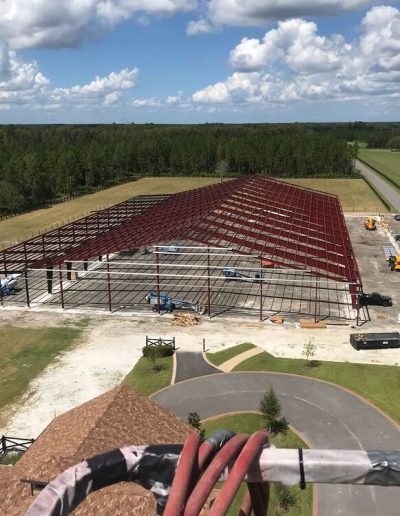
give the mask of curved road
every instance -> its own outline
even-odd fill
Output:
[[[243,373],[217,374],[182,382],[156,394],[152,399],[186,421],[189,412],[197,411],[202,419],[227,412],[253,410],[258,410],[260,401],[266,390],[273,386],[282,404],[282,411],[292,425],[304,435],[316,448],[335,449],[400,449],[400,428],[390,421],[370,405],[351,393],[332,385],[305,377],[275,373]],[[400,501],[400,489],[395,487],[389,488],[364,486],[322,485],[318,485],[318,516],[391,516],[399,513]]]
[[[392,186],[387,182],[380,176],[370,167],[359,160],[356,160],[356,169],[373,185],[394,208],[400,213],[400,192],[396,188]]]

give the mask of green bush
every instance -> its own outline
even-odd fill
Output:
[[[174,352],[174,349],[172,345],[168,344],[164,344],[164,345],[157,346],[156,349],[158,350],[157,355],[157,356],[161,358],[162,357],[172,356]],[[154,353],[153,350],[155,346],[144,346],[142,349],[142,353],[144,357],[148,358],[149,357]]]
[[[278,509],[282,509],[288,511],[297,504],[297,498],[293,491],[288,487],[278,482],[274,485],[277,498],[279,505]]]

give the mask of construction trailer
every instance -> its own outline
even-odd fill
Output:
[[[315,318],[355,318],[359,316],[357,297],[362,290],[362,283],[339,201],[337,197],[262,177],[244,177],[222,183],[171,195],[140,196],[98,212],[3,250],[0,255],[0,271],[5,277],[14,273],[22,274],[21,289],[12,296],[2,299],[3,303],[60,305],[65,308],[74,306],[129,311],[148,309],[145,297],[151,291],[205,306],[209,316],[225,313],[256,313],[262,321],[271,313],[311,315]],[[228,268],[238,271],[242,281],[227,281],[223,271]]]

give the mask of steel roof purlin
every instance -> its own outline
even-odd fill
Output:
[[[2,260],[6,271],[21,270],[24,264],[30,267],[59,264],[69,260],[79,260],[130,249],[182,240],[189,240],[206,245],[218,241],[241,253],[256,254],[282,265],[308,270],[316,275],[356,285],[361,290],[362,284],[340,203],[337,197],[261,176],[248,176],[205,187],[154,199],[144,196],[139,206],[139,198],[134,199],[85,218],[4,251]]]

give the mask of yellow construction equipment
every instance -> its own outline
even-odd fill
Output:
[[[400,256],[398,255],[394,256],[390,256],[388,260],[389,267],[391,271],[400,271]]]
[[[376,230],[376,220],[372,217],[368,217],[366,221],[364,222],[364,226],[366,230],[370,231],[372,230]]]

